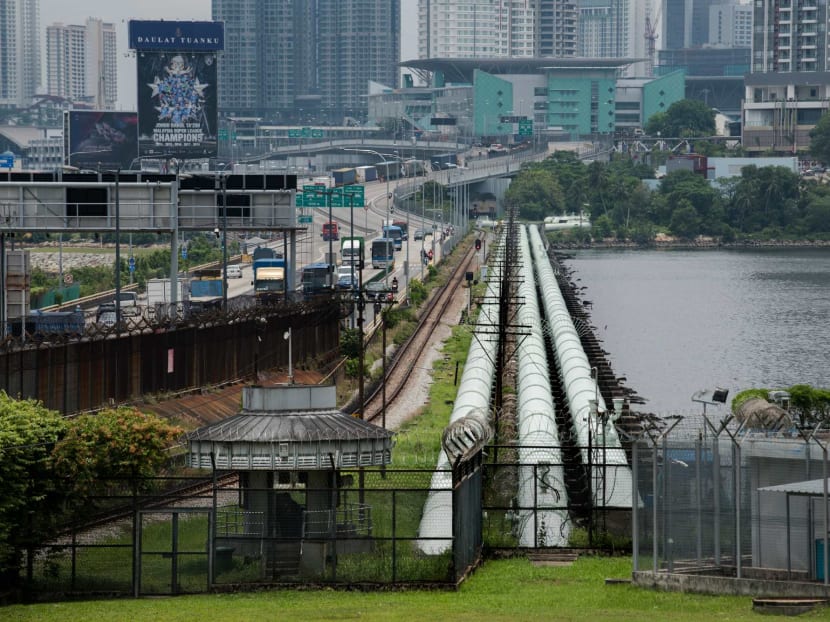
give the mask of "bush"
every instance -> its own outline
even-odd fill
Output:
[[[411,304],[416,307],[420,306],[426,299],[427,295],[427,291],[425,285],[420,281],[414,280],[410,282],[410,292]]]
[[[343,355],[350,359],[357,358],[360,352],[360,331],[357,329],[344,329],[341,333],[340,347]]]
[[[348,358],[344,367],[344,371],[347,377],[352,378],[359,378],[360,364],[359,358]],[[369,376],[369,368],[364,359],[364,366],[363,373],[364,377]]]

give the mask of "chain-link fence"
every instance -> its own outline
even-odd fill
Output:
[[[236,474],[204,478],[174,478],[107,483],[106,494],[91,497],[76,519],[79,526],[44,544],[23,546],[20,571],[25,591],[33,595],[76,594],[135,595],[192,593],[245,584],[432,584],[452,586],[479,562],[481,551],[481,456],[447,471],[447,487],[433,488],[434,470],[368,469],[315,472]],[[424,508],[429,495],[448,495],[451,512],[424,518]],[[437,529],[425,529],[424,520],[441,521]],[[432,534],[426,547],[423,530]]]
[[[632,466],[636,503],[633,509],[634,570],[657,577],[663,574],[712,575],[758,580],[796,580],[828,582],[827,564],[828,522],[828,436],[820,432],[791,430],[779,433],[745,429],[729,417],[718,425],[707,419],[699,429],[650,426],[632,447]]]

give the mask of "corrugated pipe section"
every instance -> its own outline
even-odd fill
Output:
[[[463,419],[469,415],[473,420],[471,428],[479,428],[478,423],[483,416],[490,423],[490,408],[498,351],[498,331],[493,329],[499,325],[500,274],[498,270],[488,271],[487,290],[480,311],[450,418],[450,426],[463,425]],[[443,448],[431,481],[431,491],[428,496],[419,528],[419,538],[416,542],[417,549],[426,554],[435,555],[450,551],[452,544],[452,489],[451,464]],[[502,234],[498,248],[503,250],[506,237]]]
[[[585,466],[591,465],[591,490],[593,507],[622,508],[631,508],[632,483],[630,470],[613,422],[621,413],[608,411],[599,390],[591,367],[560,290],[538,229],[533,226],[530,230],[530,246],[537,272],[545,314],[551,336],[562,385],[565,390],[573,427],[581,450],[582,461]]]
[[[526,230],[523,226],[520,230],[519,252],[520,266],[519,302],[518,319],[523,335],[519,340],[517,356],[517,416],[519,455],[518,512],[517,536],[521,547],[554,547],[567,545],[570,528],[567,509],[568,503],[552,393],[549,378],[549,370],[531,253]]]

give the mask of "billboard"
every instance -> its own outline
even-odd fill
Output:
[[[217,70],[215,53],[201,53],[148,51],[137,54],[139,134],[139,150],[141,156],[174,157],[182,159],[216,157],[217,147]]]
[[[65,111],[65,146],[64,163],[78,168],[94,170],[113,169],[129,169],[138,156],[138,116],[136,112],[124,112],[81,110]]]
[[[143,21],[131,20],[129,24],[130,48],[137,50],[139,137],[139,156],[187,159],[217,157],[217,51],[224,49],[224,24],[220,22],[172,21]]]
[[[129,38],[130,48],[135,50],[176,51],[218,51],[224,49],[224,22],[188,21],[153,21],[129,20]]]

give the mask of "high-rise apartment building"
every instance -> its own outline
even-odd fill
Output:
[[[708,45],[738,48],[750,48],[752,43],[752,6],[748,4],[738,4],[732,2],[728,3],[718,4],[710,6],[708,36]]]
[[[274,120],[298,121],[325,120],[340,122],[346,116],[365,117],[369,80],[397,86],[400,51],[400,0],[212,0],[212,18],[225,23],[225,49],[220,58],[218,70],[220,113],[256,116]]]
[[[662,48],[669,50],[695,48],[717,45],[732,47],[749,47],[747,37],[751,37],[752,19],[752,5],[746,0],[658,0],[663,2],[662,11],[663,21]]]
[[[808,147],[810,140],[809,132],[828,109],[830,89],[826,79],[828,51],[828,17],[825,6],[815,0],[757,0],[753,6],[752,69],[745,79],[742,132],[742,146],[749,151],[771,150],[793,154]]]
[[[828,16],[823,5],[815,0],[786,0],[782,1],[758,0],[754,5],[754,29],[752,45],[753,51],[752,72],[827,72],[828,41]]]
[[[577,52],[577,6],[575,0],[419,0],[419,58],[487,58],[544,56],[549,57],[575,56]]]
[[[117,99],[117,55],[115,26],[90,17],[84,25],[66,25],[58,23],[48,26],[46,30],[47,72],[47,94],[62,97],[75,102],[88,104],[97,109],[114,109]]]
[[[40,83],[41,69],[40,62],[39,7],[38,0],[0,0],[0,107],[11,108],[22,108],[30,105]]]

